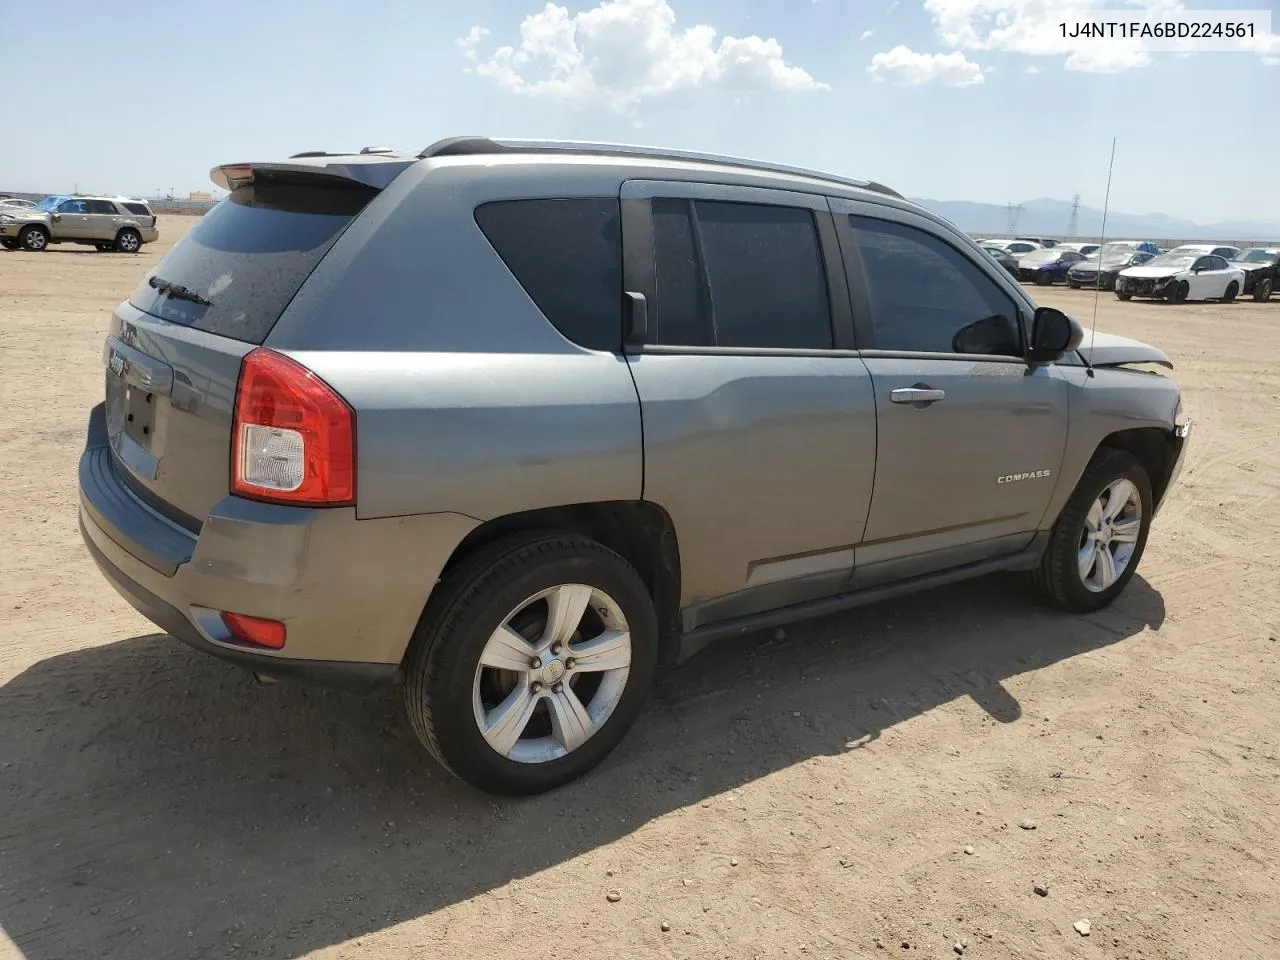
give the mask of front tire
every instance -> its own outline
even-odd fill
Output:
[[[94,243],[95,249],[99,252],[111,252],[115,250],[115,243]]]
[[[0,238],[0,248],[7,250],[13,250],[17,248],[17,241],[12,238]]]
[[[1126,451],[1103,447],[1095,453],[1055,524],[1039,568],[1032,575],[1039,590],[1053,606],[1072,612],[1090,612],[1112,603],[1133,577],[1144,550],[1154,506],[1150,480],[1142,463]]]
[[[658,653],[657,619],[650,596],[636,570],[613,550],[579,536],[543,534],[500,542],[460,564],[440,585],[416,632],[406,659],[404,693],[408,715],[416,735],[438,761],[457,776],[484,791],[506,795],[536,794],[578,779],[604,759],[622,739],[640,711],[656,668]]]
[[[1185,281],[1181,281],[1170,285],[1165,297],[1169,303],[1179,304],[1185,303],[1189,295],[1189,284]]]
[[[1132,299],[1132,294],[1121,292],[1117,292],[1116,295],[1119,300],[1124,301],[1128,301]]]
[[[1227,287],[1222,298],[1222,303],[1232,303],[1236,298],[1239,291],[1239,286],[1236,281],[1232,281]]]
[[[1081,282],[1069,279],[1067,280],[1068,286],[1072,289],[1081,289]]]
[[[41,252],[47,249],[50,237],[46,229],[38,225],[31,225],[24,228],[20,233],[18,239],[19,246],[31,252]]]
[[[1273,281],[1269,278],[1260,280],[1253,293],[1253,299],[1257,302],[1266,302],[1270,300],[1273,288]]]
[[[1040,270],[1035,277],[1035,282],[1037,285],[1046,286],[1052,285],[1054,280],[1053,274],[1045,270]]]
[[[119,252],[126,253],[136,253],[140,250],[142,243],[141,235],[135,230],[131,228],[126,228],[119,231],[114,244],[114,249]]]

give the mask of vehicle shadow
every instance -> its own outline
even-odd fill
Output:
[[[478,794],[438,771],[414,742],[394,696],[363,699],[299,685],[256,686],[240,671],[155,635],[90,648],[42,661],[0,688],[0,926],[29,960],[124,957],[263,956],[291,958],[427,914],[606,845],[660,816],[814,757],[843,754],[879,737],[882,730],[961,697],[970,697],[1002,724],[1019,721],[1022,709],[1001,682],[1163,625],[1164,600],[1140,577],[1109,610],[1083,618],[1043,611],[1013,577],[997,576],[710,647],[661,682],[649,709],[616,754],[585,780],[543,797],[504,802]],[[557,843],[528,843],[527,838],[549,836]]]

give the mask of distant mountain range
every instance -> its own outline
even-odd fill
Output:
[[[1252,221],[1230,221],[1202,224],[1157,213],[1138,215],[1110,211],[1107,216],[1106,235],[1113,238],[1161,240],[1246,241],[1280,241],[1280,224]],[[1008,233],[1010,211],[1005,205],[912,198],[915,202],[946,218],[966,232],[977,235],[1003,236]],[[1045,198],[1024,202],[1017,216],[1016,234],[1032,236],[1044,236],[1065,239],[1071,218],[1071,203]],[[1097,238],[1102,231],[1102,211],[1081,205],[1079,209],[1076,236],[1083,238]]]

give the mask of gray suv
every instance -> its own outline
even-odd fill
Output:
[[[81,533],[106,578],[142,613],[179,640],[268,677],[317,677],[366,689],[397,683],[420,741],[450,770],[489,792],[534,793],[576,778],[608,755],[636,718],[655,673],[705,643],[992,571],[1027,570],[1051,604],[1084,612],[1109,604],[1135,575],[1152,519],[1180,469],[1189,430],[1174,383],[1134,364],[1170,364],[1160,350],[1116,336],[1089,337],[1063,312],[1037,305],[965,234],[882,185],[723,157],[605,145],[453,138],[415,155],[376,151],[217,167],[212,178],[231,193],[182,238],[114,313],[104,349],[106,400],[92,410],[79,471]]]

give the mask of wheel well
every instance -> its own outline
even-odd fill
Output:
[[[137,234],[141,237],[141,234],[139,229],[133,226],[125,225],[118,230],[116,234],[117,239],[122,234],[126,232],[131,232]]]
[[[1147,472],[1152,488],[1152,494],[1157,504],[1162,500],[1167,469],[1172,452],[1170,432],[1157,427],[1146,427],[1121,431],[1110,435],[1103,439],[1100,446],[1123,450],[1137,458]]]
[[[572,532],[595,541],[616,552],[634,566],[644,582],[654,603],[660,631],[660,659],[664,664],[673,662],[678,654],[677,622],[680,596],[680,574],[679,551],[674,527],[665,509],[646,501],[610,501],[569,505],[522,512],[487,521],[467,535],[454,551],[441,573],[442,579],[457,565],[492,542],[516,534],[541,532]]]

